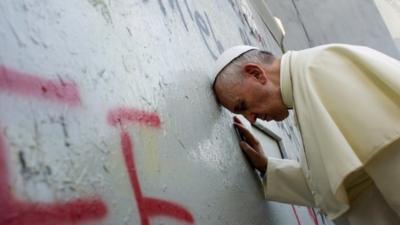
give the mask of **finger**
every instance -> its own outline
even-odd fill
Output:
[[[262,172],[265,173],[266,168],[267,164],[267,158],[263,155],[258,153],[245,142],[241,142],[240,145],[242,150],[246,155],[248,159],[249,160],[250,160],[253,167]]]
[[[248,141],[251,146],[253,146],[258,145],[259,143],[259,142],[250,131],[246,128],[245,128],[243,124],[234,123],[235,127],[237,127],[241,133],[242,134],[245,136],[247,143]]]
[[[240,145],[241,148],[250,159],[253,165],[257,160],[258,160],[259,156],[257,152],[247,143],[243,141],[242,142],[241,140]]]
[[[250,131],[242,124],[234,123],[235,127],[237,127],[238,128],[240,133],[244,136],[247,142],[252,146],[255,146],[253,145],[258,144],[258,141]]]
[[[241,120],[236,116],[234,116],[234,122],[241,124],[242,124]]]

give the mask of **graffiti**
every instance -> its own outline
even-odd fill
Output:
[[[187,210],[178,204],[163,200],[147,197],[143,195],[137,174],[134,157],[134,149],[133,142],[124,126],[131,124],[138,124],[148,126],[155,128],[159,128],[161,123],[159,118],[156,113],[146,112],[131,108],[117,108],[109,112],[107,119],[109,124],[113,126],[119,126],[121,130],[120,136],[123,155],[136,201],[138,206],[141,220],[141,225],[150,225],[149,221],[151,217],[162,216],[166,216],[192,224],[195,223],[192,214]]]
[[[223,53],[224,49],[221,42],[218,40],[217,39],[215,35],[212,27],[208,16],[206,12],[204,12],[205,17],[207,21],[208,26],[209,26],[212,37],[212,38],[214,41],[220,54]]]
[[[186,30],[187,31],[189,31],[189,29],[188,29],[186,21],[181,8],[178,0],[169,0],[170,6],[173,9],[175,9],[175,4],[177,8],[181,18],[181,20],[183,23]],[[161,0],[159,0],[159,4],[160,3],[162,4]]]
[[[16,198],[12,193],[6,157],[7,151],[6,142],[1,129],[0,132],[0,225],[59,225],[76,224],[87,221],[104,218],[107,213],[107,208],[104,202],[97,197],[79,198],[71,201],[50,203],[32,202],[25,202]],[[39,98],[73,106],[80,105],[80,99],[77,87],[73,83],[60,80],[60,82],[39,78],[32,75],[24,74],[0,65],[0,90],[20,95]]]
[[[315,225],[319,225],[318,219],[317,216],[312,208],[307,208],[308,213],[314,224]]]
[[[191,21],[195,23],[199,30],[203,43],[206,47],[210,54],[213,59],[216,60],[218,54],[221,54],[224,50],[222,43],[218,40],[215,34],[208,16],[206,12],[204,12],[204,17],[200,12],[196,10],[192,11],[189,6],[187,0],[183,0],[187,13],[190,17]],[[169,0],[169,4],[171,9],[173,10],[177,9],[181,20],[187,32],[189,32],[188,24],[185,18],[185,16],[180,5],[179,0]],[[167,11],[164,4],[162,0],[158,0],[158,2],[160,9],[165,16],[167,16]],[[210,42],[214,42],[215,47],[216,51],[211,47]],[[149,0],[143,0],[146,4]],[[207,40],[211,38],[211,41]]]
[[[293,213],[295,216],[297,223],[297,225],[302,225],[299,217],[295,207],[296,206],[292,205],[291,206]]]
[[[218,55],[224,51],[224,48],[220,40],[218,40],[214,32],[213,27],[211,23],[208,15],[205,11],[201,13],[197,10],[191,10],[187,1],[188,0],[182,0],[185,6],[187,14],[189,15],[192,22],[194,22],[198,29],[202,40],[209,53],[214,60],[216,60]],[[244,44],[249,45],[253,45],[248,34],[249,32],[259,44],[266,47],[265,41],[260,34],[255,24],[255,21],[247,3],[241,1],[229,0],[229,3],[232,9],[235,14],[240,20],[242,26],[238,26],[238,31],[241,39]],[[168,0],[170,8],[173,10],[177,10],[183,25],[186,31],[189,32],[188,24],[184,11],[183,11],[179,0]],[[159,7],[164,16],[168,16],[168,13],[163,0],[158,0]],[[150,0],[143,0],[144,3],[148,3]]]
[[[67,81],[63,81],[60,77],[58,81],[56,80],[50,80],[41,78],[28,74],[23,73],[12,69],[7,68],[4,66],[0,65],[0,91],[5,91],[9,92],[13,94],[42,99],[64,104],[71,106],[75,106],[80,105],[81,102],[79,94],[79,91],[74,83]]]
[[[238,18],[239,18],[242,25],[249,30],[249,32],[255,39],[258,43],[265,47],[266,47],[266,44],[260,33],[257,28],[255,20],[254,21],[252,10],[251,11],[249,7],[247,1],[237,0],[229,0],[229,1],[231,8]],[[248,45],[252,45],[251,39],[250,39],[248,35],[242,27],[239,27],[239,32],[242,40],[244,44]]]
[[[6,159],[6,142],[1,132],[0,135],[0,225],[56,225],[76,224],[84,221],[104,218],[107,213],[107,207],[99,197],[81,198],[72,201],[51,203],[29,202],[23,202],[13,197],[10,187]],[[141,225],[149,225],[149,221],[151,217],[162,216],[166,216],[192,224],[194,221],[192,214],[181,206],[177,204],[165,200],[148,197],[143,195],[135,167],[133,142],[123,127],[128,124],[138,124],[152,127],[159,128],[161,123],[157,114],[129,108],[117,108],[109,112],[107,119],[108,123],[112,126],[121,126],[121,143],[123,155],[136,201],[138,205],[141,219]],[[73,106],[80,105],[80,98],[78,88],[71,82],[47,80],[32,75],[26,74],[7,68],[4,66],[0,66],[0,90],[14,94],[43,99]],[[23,166],[26,164],[25,159],[19,154],[20,161],[22,157]],[[67,130],[63,130],[64,135],[68,136]],[[61,123],[65,125],[64,117]]]
[[[314,213],[316,211],[314,210],[318,210],[317,211],[316,215],[317,213],[320,217],[322,222],[322,224],[326,224],[327,218],[326,218],[327,216],[321,209],[313,209]]]
[[[108,7],[104,0],[88,0],[89,4],[90,4],[100,13],[103,18],[107,23],[112,24],[112,19],[110,11],[108,8]]]
[[[317,216],[314,210],[314,209],[308,207],[306,208],[308,213],[309,217],[314,225],[319,225],[318,217]],[[302,225],[300,218],[295,206],[293,205],[291,205],[291,208],[296,220],[297,224],[298,225]],[[324,224],[325,224],[325,220],[323,215],[321,215],[321,219],[323,223]]]
[[[121,107],[113,110],[110,110],[107,120],[110,125],[114,126],[121,125],[129,123],[133,123],[137,124],[150,126],[152,127],[159,128],[161,123],[159,118],[157,114],[134,109]]]
[[[210,47],[205,36],[210,36],[210,30],[209,30],[206,22],[203,18],[198,11],[195,11],[195,17],[196,23],[198,27],[203,41],[209,52],[215,61],[217,58],[217,56]]]
[[[164,5],[162,1],[163,0],[158,0],[158,1],[160,8],[164,15],[165,17],[167,15],[166,12],[165,6]],[[144,2],[148,1],[149,0],[144,0]]]
[[[0,133],[0,215],[0,225],[53,225],[55,224],[60,225],[75,224],[90,220],[103,218],[107,213],[107,209],[105,204],[100,199],[95,197],[75,200],[62,203],[37,203],[23,202],[15,198],[11,192],[6,159],[6,143],[2,133]]]
[[[185,5],[188,12],[192,20],[193,20],[193,15],[191,11],[187,2],[187,0],[184,0]]]

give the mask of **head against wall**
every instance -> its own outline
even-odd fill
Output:
[[[265,51],[249,46],[236,46],[227,50],[219,56],[216,65],[216,69],[214,73],[215,78],[213,86],[213,90],[219,103],[233,113],[242,115],[253,124],[257,118],[269,121],[270,120],[280,121],[284,119],[288,116],[288,109],[282,99],[280,87],[280,59],[275,58],[270,52]]]

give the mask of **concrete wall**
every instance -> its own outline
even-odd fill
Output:
[[[345,43],[369,46],[391,56],[399,59],[400,55],[380,14],[373,0],[322,0],[318,1],[312,0],[283,0],[279,1],[271,0],[266,0],[271,10],[277,17],[281,18],[287,34],[285,38],[284,43],[286,50],[295,49],[297,50],[328,43]],[[397,20],[392,22],[398,24]]]
[[[400,1],[398,0],[375,0],[375,2],[387,26],[393,38],[395,43],[397,45],[399,52],[400,50],[400,28],[399,24],[400,18]]]
[[[250,169],[238,147],[231,123],[231,115],[217,105],[210,89],[209,73],[218,54],[230,46],[243,43],[257,45],[279,54],[279,48],[268,31],[246,1],[134,0],[73,0],[65,1],[43,0],[1,0],[0,5],[0,225],[129,224],[219,224],[242,225],[282,224],[282,220],[294,224],[317,224],[328,223],[322,215],[303,207],[265,203],[259,180]],[[272,125],[286,137],[294,135],[293,121]],[[300,145],[291,138],[284,138],[294,152]]]

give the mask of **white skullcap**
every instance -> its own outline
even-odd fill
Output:
[[[245,45],[239,45],[230,48],[226,50],[218,57],[212,76],[212,86],[214,86],[215,82],[216,79],[219,73],[229,64],[234,60],[243,54],[249,51],[254,49],[258,49],[257,47]]]

